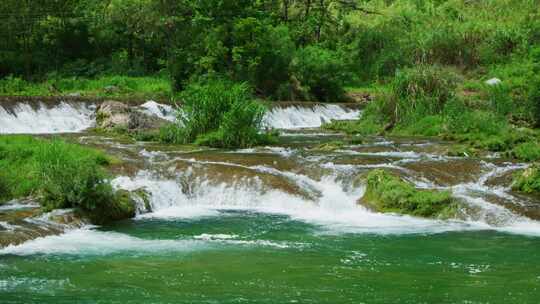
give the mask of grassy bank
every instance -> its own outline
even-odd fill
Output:
[[[85,97],[108,98],[127,100],[146,100],[151,99],[164,101],[171,98],[170,84],[168,79],[161,77],[152,77],[105,76],[94,78],[82,78],[78,77],[64,78],[55,78],[42,82],[29,82],[19,78],[10,76],[0,80],[0,95],[9,96],[76,96]]]
[[[32,197],[38,200],[45,211],[63,208],[75,208],[88,215],[96,223],[101,223],[110,220],[134,215],[134,207],[127,204],[125,198],[115,193],[109,182],[109,177],[106,168],[113,160],[100,151],[95,150],[68,143],[58,139],[49,140],[39,139],[29,136],[0,136],[0,189],[0,201],[4,202],[13,198]]]

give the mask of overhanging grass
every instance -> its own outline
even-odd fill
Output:
[[[68,157],[70,162],[78,164],[80,169],[85,170],[88,168],[100,168],[108,164],[111,160],[103,153],[96,150],[81,147],[77,145],[67,143],[57,139],[51,140],[44,140],[35,138],[30,136],[9,135],[7,136],[0,136],[0,167],[2,168],[1,179],[4,185],[1,196],[5,199],[9,199],[34,195],[38,195],[49,178],[48,173],[57,174],[66,169],[69,164],[66,161],[63,165],[62,163]],[[45,169],[46,166],[51,166],[51,170],[47,173]],[[73,180],[70,176],[67,180]]]
[[[126,203],[124,196],[116,195],[109,182],[109,176],[104,167],[110,164],[112,160],[100,151],[65,142],[59,139],[48,140],[35,138],[30,136],[13,136],[0,136],[0,166],[2,170],[0,174],[0,200],[5,201],[10,199],[30,196],[38,200],[45,211],[61,208],[76,208],[89,215],[93,222],[101,223],[114,219],[129,217],[134,215],[134,206]]]

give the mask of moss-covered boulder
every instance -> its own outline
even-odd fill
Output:
[[[368,208],[378,212],[390,212],[430,218],[452,218],[456,217],[459,209],[457,201],[452,197],[450,192],[446,191],[427,190],[417,189],[413,185],[390,173],[379,169],[369,172],[366,178],[366,190],[364,196],[360,199],[360,203]]]
[[[519,172],[515,174],[514,180],[512,184],[512,190],[527,193],[540,193],[540,165],[536,164],[524,170]]]
[[[103,224],[135,217],[137,210],[137,199],[132,192],[125,190],[117,190],[113,198],[106,204],[101,204],[97,206],[92,210],[84,210],[85,215],[89,217],[94,224]]]

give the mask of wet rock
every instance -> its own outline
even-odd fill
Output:
[[[131,107],[123,103],[116,101],[104,101],[98,108],[96,112],[96,126],[101,129],[110,131],[115,130],[120,130],[135,131],[157,129],[167,123],[167,121],[158,117],[147,114],[135,107]]]
[[[480,162],[469,159],[449,159],[440,161],[422,160],[402,164],[402,166],[414,174],[417,179],[426,179],[432,181],[436,184],[442,186],[451,186],[463,183],[473,182],[478,179],[478,178],[482,172],[482,166]]]
[[[25,208],[19,206],[15,209],[5,209],[0,211],[0,248],[11,245],[16,245],[40,237],[61,234],[68,230],[82,227],[89,224],[89,220],[72,209],[60,209],[47,213],[43,213],[39,207],[29,207]]]

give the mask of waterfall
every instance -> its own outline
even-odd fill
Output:
[[[275,107],[268,112],[264,118],[264,125],[268,127],[280,129],[290,129],[313,128],[319,127],[324,123],[330,122],[332,120],[347,120],[358,119],[360,112],[358,109],[352,109],[344,106],[333,104],[319,104],[314,106],[306,105],[294,105]]]
[[[19,102],[13,105],[0,105],[0,134],[38,134],[71,133],[81,132],[95,125],[95,105],[90,103],[76,102],[63,102],[53,105],[42,103]],[[277,106],[271,109],[265,116],[263,120],[263,125],[268,128],[287,129],[316,128],[332,120],[344,120],[357,119],[360,114],[359,110],[336,104],[319,104],[315,105],[308,104],[304,105],[295,105]],[[172,106],[158,103],[154,101],[149,101],[137,107],[143,112],[170,121],[175,121],[176,113]]]
[[[48,106],[43,103],[33,104],[22,102],[9,107],[0,104],[0,134],[38,134],[61,133],[70,133],[79,132],[88,128],[94,124],[94,120],[95,105],[87,103],[73,103],[61,102],[52,106]]]

